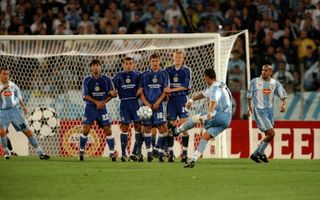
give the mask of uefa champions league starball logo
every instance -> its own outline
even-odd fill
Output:
[[[179,79],[176,75],[173,79],[173,82],[178,82],[179,80]]]
[[[100,89],[100,87],[99,86],[95,86],[94,90],[95,88],[95,91],[99,91]]]

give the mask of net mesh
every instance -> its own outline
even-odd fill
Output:
[[[217,49],[217,35],[211,34],[216,37],[170,39],[170,37],[162,39],[137,39],[97,40],[92,39],[88,36],[88,40],[10,40],[0,41],[0,65],[8,67],[11,71],[11,80],[20,87],[25,103],[31,112],[40,106],[44,106],[54,109],[59,119],[59,127],[51,134],[38,133],[40,142],[44,150],[51,155],[61,156],[76,155],[78,151],[78,144],[84,105],[81,91],[82,79],[90,73],[89,63],[94,59],[99,59],[102,64],[102,72],[112,77],[122,70],[121,59],[127,56],[134,57],[136,70],[143,72],[149,68],[149,56],[157,51],[161,57],[161,64],[164,68],[173,64],[172,53],[178,49],[183,49],[186,53],[186,65],[192,69],[192,95],[203,90],[206,86],[203,80],[204,68],[215,67],[217,74],[218,80],[226,80],[227,65],[233,43],[239,34],[227,37],[219,37],[220,48]],[[106,152],[104,135],[96,126],[89,135],[89,154],[93,156],[101,156]],[[114,136],[116,140],[116,148],[120,149],[119,135],[120,131],[117,125],[120,118],[119,109],[120,100],[115,98],[108,103],[108,108],[113,117],[114,123],[112,127]],[[203,101],[196,104],[191,113],[199,113],[207,103]],[[35,154],[30,147],[30,154]]]

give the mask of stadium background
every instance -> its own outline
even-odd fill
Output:
[[[320,152],[317,148],[319,131],[319,125],[313,122],[319,121],[320,115],[319,91],[320,87],[320,66],[319,62],[320,52],[320,4],[318,0],[291,1],[269,1],[265,0],[253,1],[179,1],[186,11],[190,24],[186,23],[177,1],[100,1],[96,0],[78,1],[65,1],[61,0],[43,1],[1,0],[0,35],[27,35],[112,34],[166,33],[213,32],[218,32],[226,36],[238,30],[248,29],[249,33],[251,78],[259,76],[263,63],[270,63],[274,68],[274,77],[284,85],[289,95],[287,111],[283,116],[276,108],[275,113],[282,128],[288,128],[284,130],[279,128],[278,135],[283,136],[287,139],[279,139],[280,146],[288,149],[281,151],[279,158],[319,158]],[[239,127],[246,126],[246,100],[245,95],[246,91],[244,37],[239,37],[236,42],[229,60],[227,83],[231,90],[235,100],[234,124],[240,123]],[[236,139],[239,134],[242,142],[244,132],[240,129],[236,129],[237,125],[232,125],[232,137]],[[81,108],[83,104],[80,99],[71,101],[70,108]],[[74,120],[81,118],[69,109],[67,119]],[[240,151],[239,157],[247,157],[250,149]],[[19,85],[19,77],[13,73],[12,78]],[[238,153],[237,147],[232,147],[229,154]],[[214,154],[214,144],[206,155]],[[14,142],[20,135],[10,134]],[[300,136],[295,130],[299,128],[304,128]],[[49,89],[40,86],[39,91],[45,91]],[[36,99],[25,98],[27,103]],[[257,133],[257,142],[261,137],[261,133]],[[36,97],[37,101],[42,102],[41,97]],[[271,151],[270,156],[276,153]],[[223,29],[218,29],[221,24]]]

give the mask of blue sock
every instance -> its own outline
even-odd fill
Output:
[[[192,160],[197,161],[198,159],[203,153],[205,149],[208,142],[206,140],[202,139],[201,139],[198,146],[196,151],[195,151],[193,155]]]
[[[151,133],[145,133],[145,137],[144,135],[145,140],[145,144],[147,149],[151,148],[152,138],[151,137]]]
[[[80,136],[80,150],[84,150],[83,151],[85,150],[85,146],[87,142],[88,138],[88,136],[84,136],[82,133]]]
[[[107,142],[109,149],[110,154],[112,154],[113,156],[114,150],[115,141],[113,135],[109,135],[111,136],[107,136],[106,142]]]
[[[156,136],[152,136],[152,146],[155,147],[156,145]]]
[[[167,144],[168,148],[172,148],[174,145],[174,137],[172,136],[167,136]]]
[[[9,151],[7,142],[7,138],[8,137],[5,136],[1,137],[1,141],[3,152],[4,150],[5,155],[10,155],[10,151]]]
[[[262,141],[259,148],[258,153],[258,154],[263,155],[265,150],[269,143],[270,142],[266,142]]]
[[[135,141],[133,148],[131,152],[131,155],[136,155],[137,151],[137,141]]]
[[[138,132],[135,134],[135,139],[137,144],[137,148],[136,146],[137,150],[136,153],[140,155],[141,154],[141,150],[143,141],[143,138],[142,133]]]
[[[183,149],[182,154],[183,156],[187,156],[187,152],[189,141],[189,135],[183,135],[182,138],[182,143]]]
[[[177,128],[177,132],[180,133],[184,131],[186,131],[192,128],[197,124],[195,123],[194,123],[192,118],[189,118],[188,121],[187,121]]]
[[[165,145],[166,135],[164,134],[159,134],[159,135],[158,139],[157,144],[159,147],[159,157],[163,157],[164,155],[164,151]]]
[[[121,133],[120,135],[121,149],[123,158],[124,157],[126,157],[126,149],[128,141],[128,137],[127,133]]]
[[[44,154],[44,153],[43,151],[39,145],[38,141],[34,135],[32,135],[28,137],[28,139],[31,145],[35,148],[37,155],[39,155],[39,156]]]

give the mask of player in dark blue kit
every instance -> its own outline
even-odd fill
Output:
[[[120,106],[121,125],[120,126],[121,132],[120,136],[122,155],[121,159],[124,163],[127,159],[126,148],[128,141],[128,133],[129,125],[133,120],[135,131],[135,140],[137,147],[137,152],[141,152],[142,139],[141,126],[141,120],[137,114],[137,110],[138,110],[140,106],[138,100],[137,93],[140,86],[140,73],[134,70],[134,62],[133,58],[129,57],[125,57],[122,63],[123,67],[123,71],[116,74],[113,80],[114,85],[118,93],[118,95],[121,101]],[[136,160],[135,155],[132,154],[130,157],[131,160]]]
[[[83,161],[84,157],[85,150],[85,146],[87,142],[92,123],[96,120],[98,124],[99,124],[107,138],[106,141],[109,147],[110,157],[112,161],[116,161],[116,158],[114,154],[114,138],[112,135],[111,126],[112,120],[110,115],[108,112],[106,105],[112,98],[116,96],[116,91],[114,90],[114,86],[111,79],[105,75],[101,74],[101,68],[100,61],[93,59],[90,64],[91,71],[91,75],[87,76],[83,79],[83,83],[82,88],[83,98],[85,102],[85,110],[83,120],[83,132],[80,137],[80,160]]]
[[[174,65],[166,68],[165,71],[169,74],[170,82],[170,89],[168,90],[169,94],[167,105],[167,117],[168,123],[174,125],[176,120],[179,118],[181,123],[187,122],[188,116],[188,112],[185,106],[188,99],[187,95],[189,95],[191,88],[191,69],[187,67],[184,63],[185,58],[185,54],[182,50],[177,50],[173,55]],[[182,141],[183,148],[181,158],[181,162],[187,162],[187,153],[189,138],[187,131],[183,132]],[[174,139],[172,135],[168,135],[167,142],[169,152],[169,156],[168,161],[173,163],[174,159],[173,149]]]
[[[160,56],[157,54],[151,54],[150,59],[151,69],[146,71],[142,74],[141,81],[141,98],[145,106],[152,108],[153,112],[151,119],[147,120],[143,120],[144,130],[144,137],[145,143],[147,150],[147,158],[148,162],[152,162],[152,147],[151,142],[152,144],[151,132],[152,126],[156,126],[159,130],[160,149],[159,150],[159,161],[162,162],[164,161],[163,156],[164,158],[164,149],[165,143],[164,138],[167,134],[167,130],[166,123],[164,116],[162,102],[166,96],[166,91],[168,88],[168,75],[165,71],[161,69],[160,64]]]

